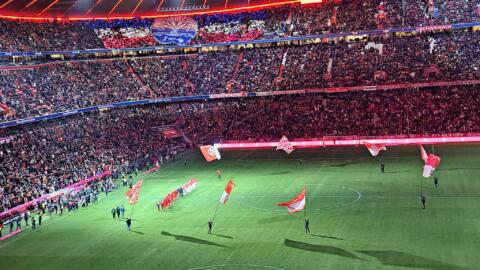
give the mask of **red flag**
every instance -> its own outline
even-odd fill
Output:
[[[285,135],[283,135],[281,139],[278,143],[276,150],[280,150],[279,149],[283,150],[288,154],[289,154],[294,151],[294,149],[291,143],[290,143]]]
[[[134,204],[138,201],[138,197],[141,189],[142,183],[143,185],[143,180],[140,180],[128,190],[126,194],[127,198],[128,199],[130,204]]]
[[[235,183],[230,179],[226,186],[222,195],[220,199],[220,203],[221,203],[225,204],[227,201],[232,191],[235,186]]]
[[[424,166],[424,168],[422,176],[424,177],[428,177],[432,176],[433,171],[439,166],[441,159],[440,157],[433,154],[428,154],[428,156]]]
[[[306,188],[302,188],[304,189],[294,198],[287,202],[278,203],[277,205],[280,206],[287,206],[289,214],[297,212],[302,210],[305,208],[305,204]]]
[[[200,149],[203,155],[207,162],[209,162],[215,160],[220,160],[221,158],[221,156],[218,150],[215,146],[207,145],[205,146],[201,146]]]
[[[380,144],[373,144],[366,142],[364,142],[365,145],[371,154],[373,156],[377,156],[380,152],[382,150],[386,151],[387,150],[385,146],[386,145]]]

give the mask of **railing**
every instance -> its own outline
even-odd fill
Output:
[[[424,144],[447,144],[470,143],[480,143],[480,134],[443,134],[443,135],[403,136],[353,136],[331,137],[327,136],[320,138],[303,139],[303,138],[290,140],[291,145],[295,148],[315,148],[326,147],[349,146],[357,146],[362,145],[366,142],[374,144],[382,144],[388,146],[419,145]],[[272,148],[277,147],[278,141],[261,142],[243,141],[226,141],[213,145],[220,149],[249,149]]]

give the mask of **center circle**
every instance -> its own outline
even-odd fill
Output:
[[[354,204],[361,199],[361,193],[353,188],[335,185],[321,184],[306,184],[307,188],[306,197],[306,203],[307,211],[317,211],[333,209],[344,207]],[[293,198],[296,194],[277,194],[269,195],[271,194],[250,193],[241,197],[240,201],[244,206],[255,209],[265,211],[284,212],[285,208],[278,207],[275,205],[279,202],[284,202]]]
[[[234,270],[239,269],[237,270],[247,269],[251,270],[260,269],[285,270],[287,269],[271,266],[266,265],[246,264],[220,264],[222,265],[218,265],[202,266],[198,267],[188,268],[188,270],[211,269],[227,269]]]

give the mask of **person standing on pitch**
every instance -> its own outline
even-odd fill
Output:
[[[222,172],[219,168],[217,171],[218,180],[219,178],[221,181],[222,177]]]
[[[381,172],[384,173],[385,171],[385,164],[382,163],[380,166],[381,168]]]
[[[305,219],[304,221],[305,231],[308,235],[310,232],[309,223],[309,219]]]
[[[35,230],[36,221],[34,216],[32,214],[31,219],[32,229]]]
[[[121,213],[120,208],[121,207],[117,206],[116,211],[117,217],[120,218],[120,213],[121,215],[120,211]]]
[[[421,202],[424,210],[425,208],[426,210],[425,204],[426,206],[426,198],[422,193],[421,196]]]
[[[187,165],[187,160],[185,158],[184,163],[184,167],[188,166]]]
[[[131,225],[132,221],[129,217],[126,221],[127,226],[127,230],[130,231],[131,231]]]
[[[116,215],[116,209],[114,208],[112,208],[111,213],[114,219],[115,219]]]
[[[439,180],[437,176],[434,177],[434,182],[435,188],[438,188]]]
[[[123,218],[124,218],[125,210],[124,206],[122,205],[120,206],[120,210],[122,217]]]
[[[208,224],[208,234],[211,234],[212,233],[213,221],[209,221]]]
[[[42,213],[39,213],[39,219],[38,217],[39,221],[39,226],[41,226],[42,220]]]
[[[4,226],[3,221],[0,220],[0,239],[2,236],[2,230]]]
[[[16,230],[22,229],[21,228],[21,223],[22,217],[20,216],[18,216],[16,220]]]
[[[30,211],[28,211],[24,213],[24,216],[25,226],[28,226],[29,212]]]

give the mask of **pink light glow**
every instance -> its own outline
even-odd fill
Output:
[[[480,143],[480,136],[444,136],[442,137],[422,137],[400,138],[375,138],[339,139],[314,140],[304,141],[290,141],[295,148],[311,148],[333,146],[356,146],[364,144],[365,141],[374,144],[383,144],[387,146],[402,145],[434,144],[471,143]],[[227,142],[225,143],[214,144],[217,148],[228,149],[239,149],[246,148],[250,149],[255,148],[272,148],[277,146],[278,142],[241,142],[243,143],[233,142],[231,143]]]

